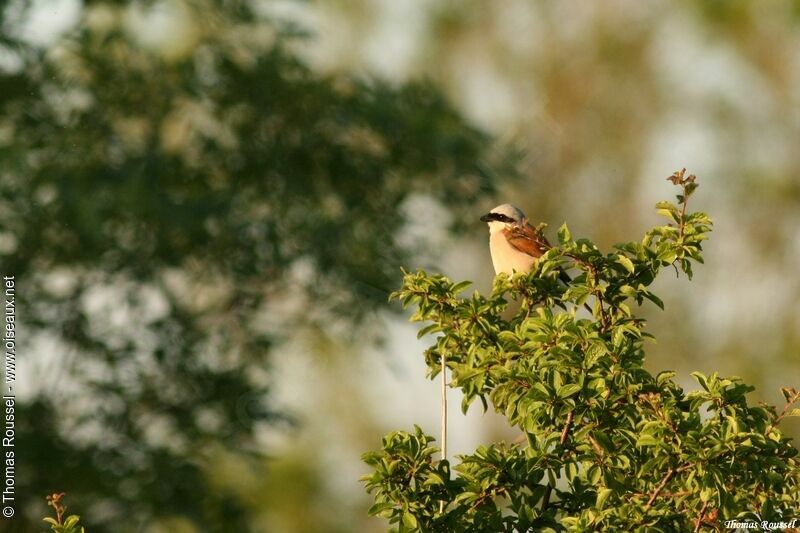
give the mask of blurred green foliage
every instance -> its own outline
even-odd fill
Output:
[[[295,328],[341,324],[348,330],[386,304],[388,281],[417,247],[400,237],[408,224],[403,205],[415,195],[431,198],[453,212],[452,223],[430,221],[446,230],[459,225],[478,199],[492,192],[499,164],[486,135],[469,126],[431,84],[415,83],[391,85],[366,76],[314,74],[292,50],[302,32],[261,15],[250,2],[198,0],[182,4],[180,36],[164,35],[144,24],[130,26],[134,12],[164,7],[160,3],[89,2],[81,7],[78,26],[44,47],[29,44],[18,33],[26,8],[16,3],[0,12],[3,54],[13,59],[0,70],[0,268],[19,279],[18,305],[27,346],[52,352],[29,355],[46,373],[26,376],[32,393],[18,402],[18,439],[25,464],[18,469],[17,491],[25,496],[67,489],[90,531],[125,532],[179,522],[197,531],[263,531],[258,501],[215,484],[226,459],[266,476],[264,447],[257,434],[267,426],[286,427],[292,420],[269,403],[269,360]],[[42,515],[33,504],[11,524],[12,530],[29,531]],[[274,316],[287,301],[298,307],[276,326]],[[177,40],[154,46],[154,37]]]
[[[413,433],[393,432],[384,438],[381,450],[363,455],[374,471],[363,478],[376,500],[369,513],[387,518],[397,531],[487,532],[550,531],[718,531],[726,520],[790,522],[800,504],[800,467],[797,449],[777,425],[788,416],[800,416],[798,390],[784,388],[786,406],[779,412],[771,406],[750,406],[745,395],[754,389],[739,378],[692,373],[701,389],[687,393],[675,382],[673,370],[652,374],[644,368],[646,332],[644,318],[634,312],[632,303],[661,302],[649,289],[661,271],[673,267],[692,277],[691,263],[702,262],[702,244],[712,226],[706,213],[686,211],[687,200],[697,186],[694,176],[679,171],[669,179],[682,188],[677,204],[661,201],[656,208],[670,223],[650,229],[641,241],[616,245],[614,252],[604,253],[589,239],[573,239],[565,224],[559,233],[559,244],[543,255],[530,273],[497,276],[491,296],[458,297],[466,285],[420,271],[406,274],[402,288],[394,294],[404,304],[418,307],[411,320],[431,323],[419,333],[436,333],[433,345],[424,353],[430,378],[438,374],[443,360],[452,373],[451,386],[463,392],[463,412],[478,397],[524,433],[518,444],[492,443],[462,457],[452,469],[448,460],[434,458],[433,438],[417,427]],[[566,287],[558,282],[561,268],[574,268],[578,273]],[[513,299],[522,302],[510,320],[502,314]],[[578,315],[586,302],[592,303],[592,317]]]

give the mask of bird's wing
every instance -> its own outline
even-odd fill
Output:
[[[551,247],[545,236],[527,223],[521,225],[517,225],[504,229],[503,232],[509,244],[516,250],[538,259],[542,255]]]
[[[544,234],[524,221],[522,225],[516,225],[512,227],[504,229],[503,232],[508,242],[514,249],[538,259],[548,250],[552,247]],[[560,280],[566,284],[571,283],[571,278],[563,269],[559,268],[558,271]]]

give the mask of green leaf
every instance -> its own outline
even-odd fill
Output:
[[[438,324],[430,324],[420,330],[417,334],[418,340],[427,334],[439,331],[441,331],[441,326]]]
[[[454,503],[458,504],[463,503],[468,504],[476,501],[479,497],[477,493],[469,491],[467,491],[460,494],[454,499]]]
[[[626,284],[620,287],[620,293],[629,298],[637,298],[637,297],[639,293],[631,286]]]
[[[642,428],[640,432],[643,435],[652,435],[657,431],[663,428],[663,422],[659,421],[650,421],[645,424]]]
[[[590,484],[596,485],[600,479],[602,472],[600,468],[596,464],[592,464],[588,469],[586,473],[586,477]]]
[[[707,378],[705,375],[699,372],[695,371],[690,374],[695,378],[705,391],[709,391],[709,388]]]
[[[633,262],[627,257],[621,254],[617,255],[617,262],[625,268],[629,273],[634,273],[635,269]]]
[[[470,281],[463,281],[456,284],[452,287],[452,292],[453,294],[457,294],[464,290],[464,289],[472,284],[472,282]]]
[[[656,203],[656,209],[660,211],[661,210],[665,211],[669,213],[678,213],[679,211],[678,207],[670,201],[660,201]]]
[[[416,517],[410,512],[406,511],[402,517],[402,524],[407,527],[413,530],[418,528],[418,522]]]
[[[423,484],[425,486],[441,485],[444,484],[444,479],[438,474],[434,472],[431,472],[428,477]]]
[[[602,510],[608,497],[613,493],[612,489],[605,487],[597,491],[597,496],[595,505],[597,508]]]
[[[662,386],[676,375],[676,372],[672,371],[662,371],[657,374],[656,382],[658,386]]]
[[[574,383],[568,383],[558,388],[557,395],[560,398],[566,398],[571,396],[581,391],[582,387],[580,384]]]
[[[672,264],[677,258],[677,254],[674,250],[668,249],[658,255],[658,259],[662,261],[663,263],[668,264]]]
[[[558,230],[558,239],[560,244],[564,245],[569,243],[572,239],[571,234],[565,222]]]
[[[658,446],[659,442],[653,435],[649,434],[643,434],[637,439],[636,446],[641,447],[654,446]]]
[[[615,446],[613,441],[605,431],[597,430],[592,432],[593,437],[604,451],[610,453],[614,452]]]
[[[789,387],[782,387],[780,390],[786,402],[792,402],[797,394],[797,390],[793,388]]]
[[[648,299],[656,305],[661,309],[663,310],[664,308],[664,304],[662,300],[654,294],[648,291],[645,291],[642,293],[644,297]]]
[[[660,215],[671,219],[677,221],[677,217],[675,215],[672,210],[666,209],[657,209],[657,213]]]
[[[386,515],[387,511],[393,510],[395,506],[394,502],[378,502],[373,505],[369,508],[368,513],[371,516],[381,516],[385,518],[389,518]]]

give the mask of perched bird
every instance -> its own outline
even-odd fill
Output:
[[[536,262],[551,246],[542,233],[530,225],[523,211],[510,204],[503,204],[496,207],[481,217],[481,221],[488,222],[490,237],[490,250],[493,264],[496,274],[504,272],[510,275],[514,272],[522,273],[530,271]],[[564,274],[567,282],[570,278]]]
[[[539,258],[552,247],[541,231],[531,226],[522,210],[510,204],[503,204],[496,207],[479,219],[488,223],[490,236],[490,251],[495,273],[525,273],[531,270]],[[558,268],[559,279],[566,285],[570,285],[571,278],[563,269]],[[593,309],[584,303],[584,306],[591,315]],[[562,303],[557,304],[563,308]]]

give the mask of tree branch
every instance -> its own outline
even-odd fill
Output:
[[[559,444],[563,446],[565,443],[574,418],[574,411],[569,411],[566,421],[561,434]]]
[[[666,485],[674,474],[676,470],[672,467],[662,479],[651,495],[644,509],[649,509],[655,501],[661,491]]]
[[[700,527],[703,522],[703,517],[704,519],[705,512],[708,506],[708,501],[706,501],[703,505],[700,511],[699,517],[696,520],[695,528],[693,529],[694,533],[696,533],[700,531]]]
[[[790,393],[787,394],[786,398],[786,402],[781,413],[773,420],[763,435],[769,435],[772,430],[776,428],[787,415],[791,407],[800,400],[800,391],[795,391],[794,389],[790,389]]]

